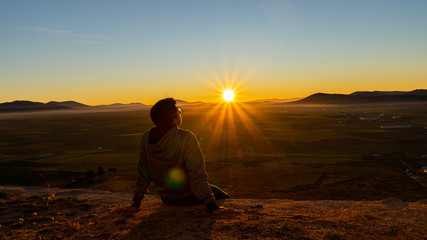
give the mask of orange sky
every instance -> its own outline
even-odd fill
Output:
[[[224,1],[203,2],[195,1],[181,2],[169,1],[165,4],[154,2],[134,2],[130,3],[77,0],[72,2],[23,1],[0,1],[0,102],[27,100],[44,102],[73,100],[90,105],[137,102],[151,104],[164,97],[170,97],[190,101],[215,101],[224,87],[231,87],[237,91],[237,100],[243,101],[271,98],[301,98],[317,92],[334,93],[350,93],[356,91],[408,91],[416,89],[427,89],[427,27],[427,1],[418,1],[409,3],[397,1],[387,2],[358,1],[348,2],[329,0],[320,2],[286,1],[245,1],[245,3]]]

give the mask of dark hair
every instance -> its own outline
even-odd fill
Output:
[[[161,100],[160,100],[154,105],[153,106],[150,111],[150,116],[153,122],[156,126],[166,126],[172,123],[174,118],[176,118],[178,113],[178,108],[176,107],[177,101],[172,98],[166,98]]]

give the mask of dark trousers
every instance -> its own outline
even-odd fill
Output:
[[[190,197],[179,199],[168,198],[161,196],[161,198],[162,202],[167,205],[194,205],[203,203],[201,202],[194,196],[194,195],[188,196]],[[218,187],[214,185],[210,184],[213,193],[216,200],[230,198],[228,194]]]

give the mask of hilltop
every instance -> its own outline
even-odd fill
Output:
[[[103,105],[96,105],[94,106],[88,105],[74,101],[62,101],[64,102],[51,101],[46,103],[38,102],[34,102],[26,100],[15,100],[17,101],[0,103],[0,113],[28,112],[50,111],[67,110],[79,110],[102,111],[109,111],[132,110],[138,110],[145,109],[151,106],[139,102],[126,104],[120,103],[109,104]],[[177,103],[182,106],[184,105],[199,104],[204,102],[190,102],[182,100],[176,99]]]
[[[347,104],[364,103],[405,102],[423,102],[427,101],[427,90],[419,89],[418,90],[408,91],[362,91],[354,92],[350,94],[338,94],[316,93],[300,100],[291,103],[306,104]]]
[[[148,196],[144,199],[141,211],[135,214],[124,215],[112,212],[116,207],[128,204],[131,194],[78,189],[38,188],[29,188],[9,186],[0,186],[0,201],[2,205],[0,217],[1,239],[27,239],[31,238],[54,239],[424,239],[427,235],[427,204],[423,201],[409,203],[394,199],[387,199],[380,201],[300,201],[271,199],[265,200],[238,199],[223,201],[222,206],[236,209],[238,213],[219,216],[209,214],[203,205],[180,207],[163,205],[157,196]]]
[[[46,103],[36,102],[21,100],[17,100],[17,101],[2,103],[0,105],[0,112],[6,112],[29,111],[38,111],[55,110],[78,109],[87,108],[90,106],[73,101],[57,102],[53,101]]]
[[[140,103],[136,103],[124,104],[118,103],[107,105],[102,105],[92,106],[73,101],[65,101],[63,102],[51,101],[47,103],[35,102],[24,100],[19,100],[11,102],[0,103],[0,113],[5,112],[9,113],[14,112],[25,112],[42,111],[65,110],[114,110],[122,110],[138,108],[143,108],[148,106]]]

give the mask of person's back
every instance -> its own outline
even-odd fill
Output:
[[[173,127],[156,143],[150,145],[150,137],[152,129],[146,132],[143,137],[141,143],[141,159],[140,157],[141,170],[146,171],[150,180],[155,184],[162,199],[184,199],[195,195],[197,199],[201,199],[205,202],[212,202],[214,199],[207,180],[207,176],[204,165],[204,160],[195,136],[189,131]],[[137,184],[137,187],[145,187]]]
[[[171,98],[166,98],[161,100],[154,105],[150,111],[151,118],[156,126],[145,132],[142,137],[140,148],[140,156],[138,166],[138,174],[133,198],[131,211],[138,209],[151,181],[157,186],[162,201],[166,204],[173,204],[184,205],[204,203],[210,212],[222,212],[233,211],[219,208],[214,199],[230,198],[227,194],[215,186],[209,184],[207,180],[207,176],[202,152],[196,138],[190,131],[178,128],[182,121],[181,115],[183,111],[176,106],[176,101]]]

